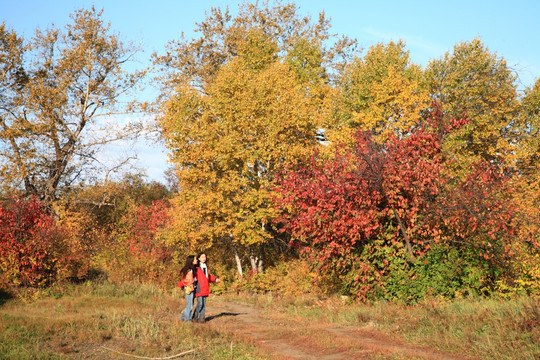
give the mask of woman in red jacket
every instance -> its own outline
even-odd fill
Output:
[[[198,264],[196,273],[197,281],[197,290],[195,296],[197,300],[197,305],[193,316],[193,320],[201,323],[205,322],[205,317],[206,299],[210,293],[209,283],[214,282],[219,283],[220,279],[210,274],[208,267],[206,263],[207,258],[205,253],[201,253],[197,256]]]

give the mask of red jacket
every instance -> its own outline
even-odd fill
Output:
[[[205,274],[203,270],[199,267],[197,267],[196,277],[198,282],[198,286],[200,287],[200,291],[194,295],[196,296],[194,297],[207,296],[210,294],[210,290],[209,283],[211,282],[215,282],[217,278],[214,276],[212,276],[207,267],[208,277]]]

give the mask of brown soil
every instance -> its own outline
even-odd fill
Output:
[[[329,360],[352,359],[426,359],[449,360],[463,360],[472,358],[407,344],[397,337],[393,338],[375,331],[369,327],[342,327],[330,326],[318,323],[297,322],[281,317],[263,315],[257,308],[243,304],[227,302],[221,303],[211,302],[207,312],[207,323],[200,326],[208,326],[219,332],[232,334],[238,339],[244,341],[260,348],[269,356],[279,359],[316,359]]]

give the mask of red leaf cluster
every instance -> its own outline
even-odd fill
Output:
[[[299,246],[319,263],[322,269],[332,269],[340,273],[346,273],[365,260],[360,260],[360,255],[364,246],[377,240],[398,248],[404,248],[410,262],[428,251],[432,244],[441,241],[460,241],[472,246],[481,247],[486,234],[490,236],[491,242],[502,237],[501,232],[512,232],[507,226],[511,211],[505,207],[498,194],[505,181],[504,176],[492,164],[478,163],[464,180],[446,178],[445,164],[441,145],[447,134],[464,124],[466,120],[446,120],[437,106],[426,123],[400,138],[391,136],[385,144],[376,143],[369,132],[358,132],[353,149],[338,147],[335,156],[330,160],[319,160],[316,153],[309,165],[287,169],[277,180],[275,203],[283,215],[278,220],[284,230],[292,236],[291,245]]]
[[[153,201],[150,206],[141,205],[134,210],[133,214],[130,215],[131,219],[128,222],[130,227],[127,231],[128,235],[128,240],[131,254],[139,256],[155,258],[160,261],[170,257],[170,253],[157,238],[158,231],[166,227],[170,218],[169,211],[170,205],[167,200],[161,200],[157,201]]]
[[[52,215],[39,200],[34,197],[26,198],[12,197],[2,202],[0,206],[0,264],[10,283],[28,285],[43,285],[53,280],[57,270],[56,265],[59,261],[55,247],[62,241],[62,234]]]

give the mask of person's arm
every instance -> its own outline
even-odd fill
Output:
[[[221,280],[215,276],[214,276],[210,274],[209,275],[209,280],[210,282],[214,282],[219,283]]]

